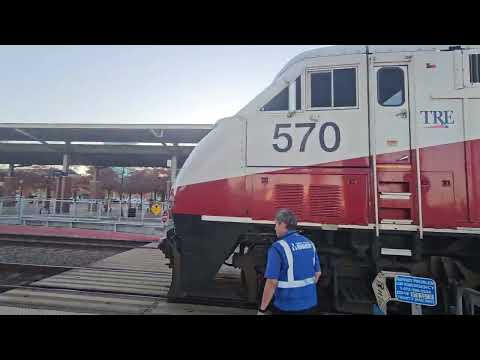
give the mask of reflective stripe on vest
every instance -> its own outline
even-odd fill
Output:
[[[287,281],[278,281],[278,288],[297,288],[307,286],[315,283],[315,277],[313,277],[301,280],[294,280],[293,256],[292,252],[289,246],[285,240],[279,240],[278,242],[284,250],[287,260],[288,265],[287,274]],[[315,252],[314,253],[313,261],[315,264]],[[315,246],[313,250],[315,251]]]
[[[315,267],[316,255],[316,248],[313,242],[311,241],[310,241],[312,245],[314,254],[313,255],[313,264]]]

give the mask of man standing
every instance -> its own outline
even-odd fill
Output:
[[[256,315],[265,315],[273,297],[272,314],[309,314],[317,305],[317,296],[316,285],[321,274],[320,262],[313,242],[295,231],[297,220],[294,214],[289,209],[280,209],[276,215],[275,220],[275,229],[278,240],[269,248],[265,276],[266,280],[261,305]]]

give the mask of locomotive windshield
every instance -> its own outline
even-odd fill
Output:
[[[287,86],[270,100],[270,101],[259,110],[263,111],[289,111],[289,87]],[[296,110],[301,110],[301,75],[295,80],[295,94]]]

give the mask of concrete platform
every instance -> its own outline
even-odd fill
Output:
[[[0,315],[93,315],[95,314],[81,313],[69,312],[53,310],[37,309],[24,308],[20,307],[0,306]]]
[[[40,226],[10,225],[0,225],[0,235],[19,235],[45,237],[55,237],[79,239],[111,240],[120,240],[146,242],[157,242],[162,239],[158,236],[153,236],[140,234],[120,232],[72,228],[63,228]]]
[[[225,307],[221,307],[201,305],[171,304],[173,303],[160,302],[160,303],[153,307],[152,309],[145,313],[145,315],[256,315],[257,311],[249,309],[242,309]]]

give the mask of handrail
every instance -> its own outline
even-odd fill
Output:
[[[143,202],[138,201],[130,202],[127,200],[122,200],[116,203],[106,199],[74,199],[38,198],[15,197],[9,196],[7,197],[0,197],[0,218],[7,218],[16,217],[21,223],[33,217],[40,219],[43,218],[56,217],[75,218],[79,219],[86,218],[96,218],[99,220],[116,219],[119,221],[123,219],[137,220],[142,222],[152,220],[162,221],[162,216],[168,213],[170,209],[170,205],[168,201],[155,201],[161,205],[163,211],[158,215],[150,214],[150,208],[151,202],[147,200]],[[131,205],[130,209],[134,208],[134,211],[129,211],[124,207],[130,203]],[[120,208],[123,207],[123,215]]]
[[[465,288],[457,287],[457,298],[456,315],[475,315],[475,306],[480,307],[480,291],[475,290],[470,288]],[[463,303],[464,299],[467,306],[466,312],[464,314]]]
[[[370,59],[369,51],[367,45],[367,85],[369,104],[369,111],[368,111],[370,126],[370,148],[371,146],[373,165],[372,163],[373,171],[374,193],[375,221],[375,229],[376,237],[379,237],[379,215],[378,192],[377,166],[376,157],[376,137],[375,116],[373,96],[370,95],[375,93],[373,87],[374,81],[370,78],[374,76],[374,68],[373,63]]]

